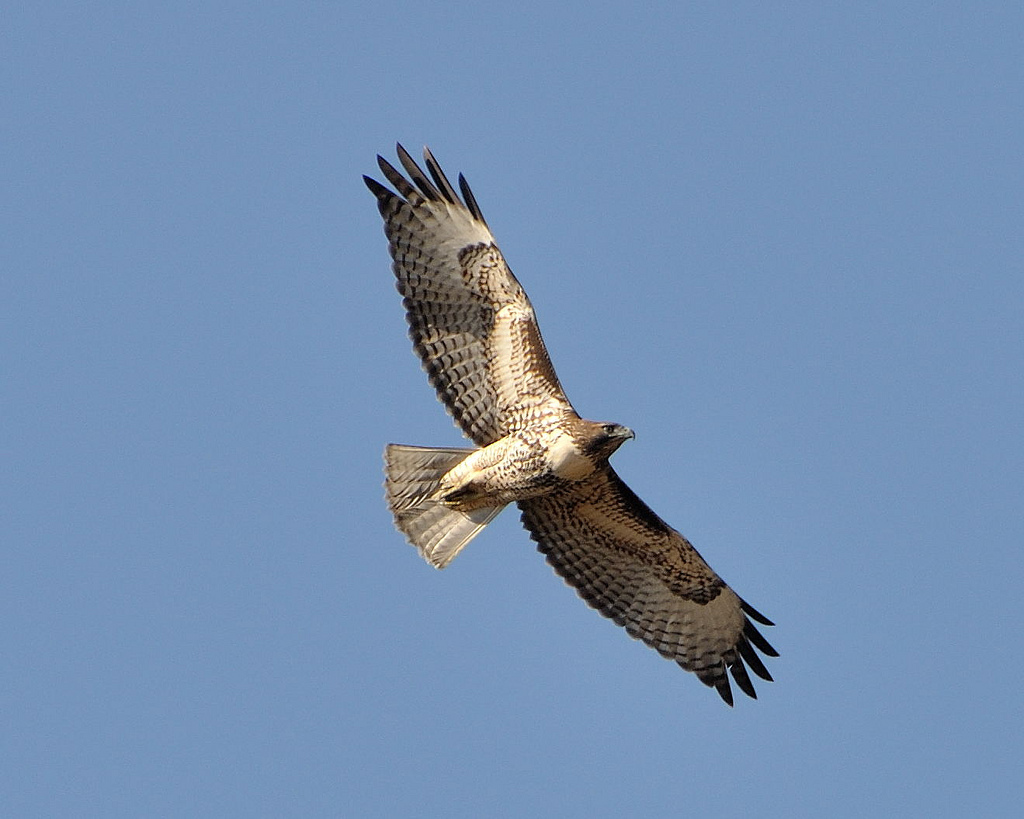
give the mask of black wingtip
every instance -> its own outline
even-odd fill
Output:
[[[406,149],[400,143],[395,146],[399,159],[410,179],[417,187],[422,195],[428,199],[436,201],[443,198],[440,191],[426,175]]]
[[[477,201],[464,177],[460,172],[458,180],[461,197],[444,173],[429,147],[424,146],[424,159],[429,176],[421,168],[400,142],[396,142],[396,152],[407,177],[381,155],[377,154],[377,163],[383,175],[401,197],[415,206],[417,200],[424,198],[435,201],[446,201],[453,205],[466,208],[474,218],[486,227],[487,223]],[[364,176],[366,184],[382,204],[394,194],[375,180]]]
[[[757,699],[756,691],[750,679],[741,657],[736,657],[729,669],[736,683],[743,692],[753,699]]]
[[[741,635],[737,643],[737,648],[742,658],[756,675],[767,681],[772,682],[773,678],[748,641],[746,637]]]
[[[759,650],[767,656],[774,657],[778,657],[779,653],[764,637],[748,619],[744,625],[743,632],[744,636]]]
[[[723,677],[721,681],[715,684],[715,688],[724,702],[730,707],[734,707],[734,700],[733,695],[729,681],[727,677]]]
[[[749,616],[759,623],[766,626],[774,626],[775,624],[745,601],[741,599],[741,606],[743,611]]]
[[[473,216],[484,225],[487,225],[486,221],[471,189],[463,174],[461,172],[458,178],[459,186],[466,204]]]
[[[363,181],[371,192],[379,199],[386,198],[391,193],[388,189],[372,178],[366,175],[363,175]]]
[[[442,170],[440,165],[428,147],[424,146],[423,150],[424,158],[428,170],[436,185],[446,200],[452,204],[461,204],[453,187]]]

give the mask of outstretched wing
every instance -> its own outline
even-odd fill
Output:
[[[608,466],[583,482],[566,486],[549,495],[519,502],[524,523],[551,565],[586,602],[652,648],[698,676],[707,686],[714,686],[728,705],[734,703],[727,669],[741,690],[753,698],[757,697],[744,663],[761,679],[773,680],[754,648],[769,656],[779,656],[747,616],[765,625],[773,624],[732,592],[684,537],[663,522]]]
[[[429,179],[400,144],[396,150],[409,179],[378,155],[378,165],[397,194],[367,176],[363,179],[376,198],[384,221],[399,292],[403,295],[413,344],[439,397],[465,434],[481,447],[530,424],[531,419],[551,411],[573,412],[550,363],[529,299],[507,265],[463,176],[459,177],[461,200],[427,148],[424,152]]]

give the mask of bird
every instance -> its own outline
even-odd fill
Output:
[[[387,444],[384,451],[385,497],[397,528],[432,566],[443,569],[507,505],[516,503],[526,529],[549,564],[588,605],[717,691],[725,704],[734,705],[730,678],[751,698],[758,696],[746,667],[766,682],[773,679],[759,655],[779,656],[755,625],[775,625],[727,586],[685,537],[662,520],[615,472],[608,458],[635,433],[625,425],[582,419],[565,395],[542,339],[532,304],[504,257],[463,174],[459,174],[457,192],[428,148],[423,148],[427,174],[399,143],[395,148],[404,173],[378,154],[378,167],[392,189],[367,175],[362,178],[378,204],[414,348],[438,397],[473,447],[429,447]]]

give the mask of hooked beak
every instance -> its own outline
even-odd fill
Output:
[[[630,439],[634,439],[636,437],[634,431],[631,429],[622,425],[616,424],[607,432],[609,438],[619,439],[623,441]]]

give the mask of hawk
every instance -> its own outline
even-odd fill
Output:
[[[608,459],[634,432],[619,424],[583,420],[566,397],[549,359],[529,299],[504,258],[463,175],[458,176],[460,196],[427,148],[423,153],[429,177],[400,144],[396,149],[406,176],[379,155],[378,166],[394,191],[368,176],[363,179],[377,201],[415,349],[441,402],[476,448],[431,448],[389,444],[385,451],[385,493],[397,527],[431,565],[441,569],[510,502],[518,504],[523,523],[551,566],[590,606],[716,690],[728,705],[734,703],[729,674],[745,694],[757,698],[746,666],[763,680],[773,680],[755,649],[770,657],[779,656],[753,623],[774,624],[745,602],[712,570],[688,540],[663,521],[617,476]]]

